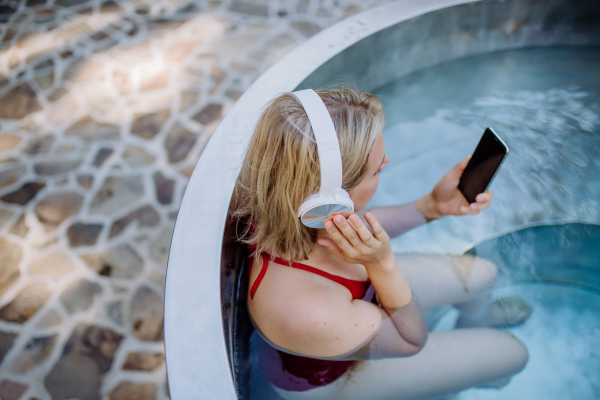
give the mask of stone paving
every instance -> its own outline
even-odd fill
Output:
[[[304,40],[341,19],[383,2],[375,0],[272,0],[251,2],[163,0],[31,0],[0,2],[0,394],[1,400],[88,399],[168,399],[163,341],[163,292],[170,239],[176,215],[189,177],[209,138],[234,102],[263,71]]]

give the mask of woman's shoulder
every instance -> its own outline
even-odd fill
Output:
[[[326,357],[342,354],[362,343],[376,328],[381,320],[381,314],[376,306],[361,300],[353,301],[350,293],[337,283],[307,272],[284,266],[271,261],[253,298],[248,297],[248,308],[254,322],[265,337],[278,346],[307,356]],[[255,265],[252,269],[250,284],[257,278],[263,265]]]

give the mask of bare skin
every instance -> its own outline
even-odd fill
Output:
[[[355,349],[375,332],[386,315],[384,310],[369,302],[357,299],[353,300],[350,292],[344,286],[315,274],[270,262],[267,273],[264,277],[254,299],[247,298],[248,309],[254,321],[266,337],[275,344],[283,348],[312,357],[333,357]],[[329,273],[350,279],[363,281],[370,278],[383,308],[397,308],[408,304],[411,299],[411,289],[401,270],[391,249],[390,234],[393,238],[401,214],[400,207],[385,207],[364,211],[364,207],[371,199],[379,184],[379,174],[389,162],[381,132],[376,139],[369,156],[367,171],[360,184],[349,192],[355,206],[355,213],[351,215],[340,215],[326,222],[326,228],[317,230],[317,241],[305,264]],[[471,157],[466,157],[448,172],[430,192],[416,202],[416,207],[428,221],[447,215],[459,215],[476,214],[491,204],[492,193],[488,191],[477,196],[477,203],[469,204],[457,188],[460,177]],[[254,282],[260,272],[262,265],[253,265],[250,284]],[[415,354],[421,350],[415,347]]]

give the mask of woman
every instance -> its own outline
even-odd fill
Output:
[[[319,190],[320,170],[313,132],[303,106],[292,93],[284,93],[269,103],[259,119],[243,164],[236,189],[234,215],[248,225],[241,238],[250,248],[252,254],[247,305],[253,324],[265,341],[261,350],[265,376],[284,399],[429,399],[451,394],[476,385],[495,384],[522,370],[528,359],[527,350],[520,341],[508,333],[490,327],[521,323],[528,315],[528,307],[518,300],[490,302],[489,293],[497,274],[497,267],[488,261],[468,256],[455,257],[393,254],[389,238],[444,215],[476,214],[490,205],[492,192],[479,194],[476,203],[468,204],[456,186],[470,157],[460,162],[425,196],[411,204],[363,210],[378,186],[379,174],[388,163],[382,132],[385,121],[382,105],[376,97],[353,88],[317,91],[331,117],[338,137],[343,167],[343,186],[354,203],[355,212],[337,215],[326,221],[324,230],[305,227],[298,217],[299,207],[306,198]],[[471,328],[429,334],[422,311],[450,303],[461,312],[456,328]]]

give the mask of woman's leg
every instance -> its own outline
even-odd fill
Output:
[[[412,357],[396,358],[357,362],[357,366],[332,384],[304,392],[289,392],[277,390],[284,399],[293,400],[334,399],[435,399],[475,386],[509,377],[522,370],[527,362],[528,354],[524,345],[512,335],[504,331],[485,328],[475,328],[430,333],[427,343],[421,351]],[[494,264],[486,260],[470,256],[436,256],[413,254],[397,254],[397,261],[421,306],[425,310],[451,303],[464,314],[475,318],[486,312],[490,303],[489,298],[498,270]]]
[[[457,256],[410,254],[397,254],[396,257],[399,265],[423,309],[425,310],[445,304],[451,304],[461,312],[456,328],[481,327],[512,326],[525,320],[531,312],[531,307],[521,299],[515,298],[504,298],[491,302],[491,290],[499,269],[490,261],[480,258],[467,255]]]
[[[421,351],[412,357],[362,361],[357,362],[356,366],[332,384],[303,392],[276,391],[286,400],[335,400],[394,399],[403,400],[434,399],[446,396],[478,385],[508,377],[522,370],[527,363],[528,353],[523,344],[512,335],[504,331],[486,328],[474,328],[431,333],[425,346]]]
[[[377,360],[360,362],[355,371],[350,372],[346,384],[338,397],[345,399],[398,399],[409,400],[439,398],[474,386],[508,377],[522,370],[527,363],[528,355],[526,348],[517,338],[507,332],[486,328],[475,328],[431,333],[427,342],[422,351],[411,357]]]
[[[468,313],[479,313],[487,305],[486,300],[489,296],[499,269],[490,261],[480,258],[466,255],[462,256],[409,254],[396,254],[397,261],[421,306],[425,310],[446,304],[458,305],[461,310]]]

